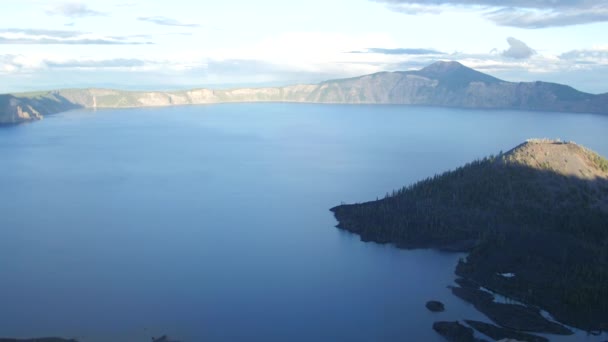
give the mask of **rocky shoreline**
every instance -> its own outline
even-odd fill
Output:
[[[517,304],[508,304],[495,302],[493,295],[478,288],[456,287],[451,287],[452,293],[461,299],[473,305],[476,309],[484,314],[493,321],[502,327],[517,331],[523,331],[561,335],[570,335],[574,333],[571,330],[560,324],[550,321],[541,315],[538,309]]]

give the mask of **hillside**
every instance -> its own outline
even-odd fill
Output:
[[[403,72],[384,72],[353,78],[327,81],[314,85],[298,85],[282,87],[229,89],[222,90],[200,89],[172,92],[144,92],[103,89],[69,89],[45,92],[7,95],[0,95],[0,123],[14,123],[39,119],[43,116],[76,108],[123,108],[239,102],[281,102],[367,104],[402,104],[440,106],[477,109],[504,109],[595,113],[608,114],[608,94],[596,95],[581,92],[564,85],[543,82],[521,83],[507,82],[466,67],[457,62],[437,62],[420,70]]]
[[[381,200],[359,204],[339,206],[331,209],[339,222],[338,227],[360,235],[362,240],[393,244],[403,248],[431,248],[471,252],[458,266],[457,274],[496,292],[546,310],[563,323],[589,330],[608,330],[608,160],[577,144],[544,140],[531,140],[508,152],[476,161],[459,168],[403,188]],[[506,278],[500,274],[513,274]]]
[[[42,119],[42,115],[30,105],[26,103],[29,101],[24,101],[12,95],[0,95],[0,124],[11,124],[34,120]]]

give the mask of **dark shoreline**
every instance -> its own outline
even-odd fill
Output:
[[[461,277],[456,280],[462,286],[457,288],[467,288],[461,284],[479,284],[479,286],[486,288],[499,295],[508,298],[524,303],[526,307],[532,310],[538,310],[539,306],[531,303],[521,296],[514,296],[512,292],[508,291],[508,287],[502,286],[500,281],[487,281],[487,279],[493,279],[495,274],[486,274],[482,272],[474,273],[469,272],[468,269],[473,269],[478,266],[461,260],[455,269],[455,275]],[[335,227],[353,234],[359,235],[362,242],[371,242],[383,245],[391,245],[396,248],[405,250],[422,249],[432,249],[449,253],[467,253],[467,259],[478,245],[479,241],[469,240],[459,241],[452,243],[442,242],[436,245],[427,241],[420,244],[410,243],[396,243],[388,241],[384,239],[375,239],[372,234],[361,235],[355,230],[343,228],[340,224]],[[594,328],[590,326],[582,325],[576,325],[558,320],[558,322],[586,331],[591,334],[598,334],[608,331],[605,325],[603,329]],[[541,332],[568,335],[573,333],[570,330],[562,326],[563,329],[558,328],[551,331],[534,331]],[[466,300],[460,297],[458,297],[474,305],[481,299],[477,296],[479,298]],[[545,309],[555,318],[556,313]],[[487,315],[485,311],[475,307],[481,312]],[[602,324],[601,316],[597,323]],[[505,313],[498,313],[498,315],[504,315]],[[510,329],[516,332],[520,330]],[[508,328],[498,324],[503,328]],[[508,310],[506,314],[509,315]]]

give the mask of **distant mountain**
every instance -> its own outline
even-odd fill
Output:
[[[458,266],[457,274],[495,292],[544,309],[561,322],[583,329],[608,331],[608,217],[608,160],[577,144],[544,140],[531,140],[508,152],[486,158],[398,190],[383,199],[359,204],[341,205],[331,209],[339,222],[338,227],[360,235],[362,240],[393,244],[403,248],[434,248],[446,250],[471,252]]]
[[[313,102],[352,103],[379,103],[425,105],[478,109],[506,109],[569,112],[608,113],[608,94],[596,95],[580,92],[568,86],[546,82],[514,83],[501,80],[466,67],[457,62],[437,62],[421,70],[402,72],[385,72],[349,79],[322,82],[313,92],[309,98]]]
[[[439,106],[478,109],[504,109],[608,114],[608,94],[597,95],[581,92],[565,85],[543,82],[519,83],[507,82],[464,66],[457,62],[437,62],[420,70],[401,72],[383,72],[359,77],[327,81],[314,85],[298,85],[282,87],[229,89],[222,90],[200,89],[171,92],[144,92],[101,89],[71,89],[46,92],[0,95],[0,123],[14,123],[39,119],[45,115],[76,108],[120,108],[242,102],[281,102],[367,104],[401,104]]]

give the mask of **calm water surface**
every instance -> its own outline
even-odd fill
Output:
[[[475,309],[452,296],[446,286],[453,282],[455,265],[461,255],[425,250],[405,251],[386,246],[361,243],[357,237],[333,228],[336,222],[328,209],[336,204],[371,200],[404,185],[486,155],[511,148],[532,136],[573,140],[608,156],[608,116],[500,111],[473,111],[419,107],[270,104],[234,104],[175,108],[68,112],[31,124],[0,128],[0,280],[0,336],[27,337],[52,334],[79,338],[84,342],[140,342],[165,333],[182,341],[442,341],[430,328],[434,320],[484,319]],[[423,306],[429,298],[445,301],[447,312],[431,315]]]

